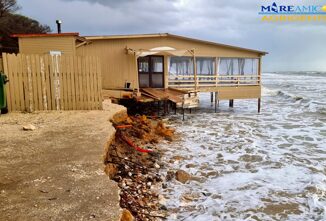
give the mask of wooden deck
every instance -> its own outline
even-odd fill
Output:
[[[176,107],[187,108],[191,108],[198,107],[199,103],[198,93],[196,91],[190,90],[181,90],[173,88],[160,89],[156,88],[145,88],[141,89],[142,96],[148,97],[153,99],[156,101],[169,101],[175,104]]]
[[[141,89],[142,96],[146,96],[154,99],[158,101],[170,101],[176,104],[180,104],[184,101],[183,100],[184,95],[188,93],[187,91],[176,90],[167,88],[167,89],[148,88],[145,88]]]

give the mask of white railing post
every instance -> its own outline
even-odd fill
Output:
[[[216,88],[218,86],[218,82],[219,78],[218,80],[219,66],[220,58],[215,57],[215,84]]]
[[[193,69],[194,73],[194,79],[195,87],[195,91],[197,91],[198,85],[197,71],[196,60],[195,53],[194,49],[192,50],[193,56],[193,62],[194,68],[193,66],[194,71]]]

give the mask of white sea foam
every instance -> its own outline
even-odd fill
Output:
[[[191,115],[187,115],[185,122],[180,121],[181,116],[172,117],[170,122],[181,136],[180,140],[162,146],[166,151],[164,158],[167,163],[175,155],[185,156],[187,159],[169,163],[168,167],[187,171],[198,179],[183,185],[174,180],[168,183],[168,188],[162,193],[168,198],[167,203],[169,211],[173,211],[169,220],[264,220],[326,220],[326,119],[324,113],[326,92],[324,88],[326,77],[320,77],[316,80],[312,80],[314,76],[267,74],[264,82],[262,110],[261,114],[256,114],[256,100],[235,101],[235,109],[228,109],[228,103],[222,101],[217,114],[213,111],[208,94],[201,95],[201,110]],[[294,96],[278,96],[279,90]],[[184,194],[193,196],[192,200],[184,200]],[[293,102],[295,96],[305,98]]]
[[[278,95],[280,91],[276,89],[271,89],[263,86],[262,89],[262,96],[274,96]]]

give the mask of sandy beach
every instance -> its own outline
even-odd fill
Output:
[[[118,220],[120,213],[118,190],[117,184],[108,177],[104,172],[103,156],[106,142],[111,139],[115,131],[109,121],[115,113],[126,110],[122,106],[109,104],[106,111],[92,111],[38,112],[30,114],[18,113],[12,113],[0,116],[0,220],[87,220],[91,219],[98,220]],[[35,130],[24,131],[22,126],[35,125]]]

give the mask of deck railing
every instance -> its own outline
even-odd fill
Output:
[[[260,79],[259,75],[197,75],[196,77],[192,75],[169,75],[168,81],[168,85],[169,87],[180,88],[195,88],[197,84],[197,88],[206,87],[230,86],[253,85],[259,85],[260,83]]]

